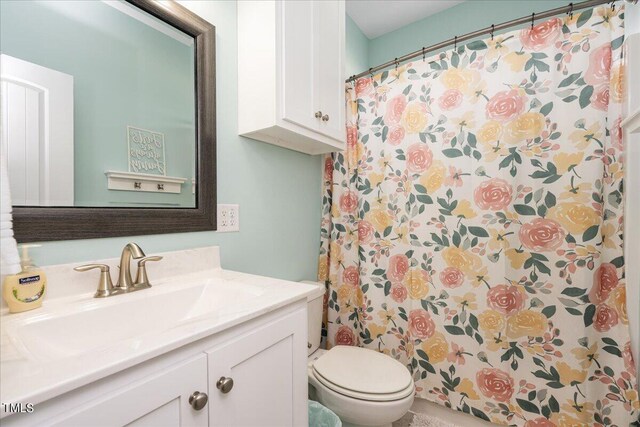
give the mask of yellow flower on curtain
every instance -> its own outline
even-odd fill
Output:
[[[504,130],[504,141],[510,144],[517,144],[539,136],[544,128],[545,120],[543,115],[537,112],[529,112],[527,113],[523,113],[514,120],[507,124]]]
[[[368,178],[370,182],[371,187],[374,188],[381,184],[384,180],[384,175],[380,173],[373,172],[368,175]]]
[[[327,280],[329,275],[329,263],[328,258],[326,255],[322,255],[319,257],[318,264],[318,274],[317,276],[319,281],[323,281],[323,282]]]
[[[470,400],[479,400],[480,397],[475,390],[473,382],[467,378],[463,378],[455,389],[456,392],[466,395]]]
[[[442,185],[444,181],[446,170],[445,165],[440,161],[438,160],[433,162],[426,172],[420,177],[420,184],[424,186],[430,194],[436,192]]]
[[[566,173],[570,167],[574,167],[582,162],[584,156],[583,152],[570,153],[564,152],[560,152],[553,157],[553,160],[557,169],[559,173]]]
[[[434,364],[439,363],[445,360],[449,351],[449,346],[444,334],[437,332],[421,344],[421,348],[427,355],[429,359],[429,363]]]
[[[579,150],[584,150],[588,147],[596,140],[601,140],[602,138],[601,124],[598,122],[594,122],[588,127],[582,127],[578,128],[569,135],[569,140],[573,142]]]
[[[499,122],[494,120],[490,120],[482,125],[477,135],[478,141],[482,143],[492,143],[500,140],[503,130],[502,126]]]
[[[510,249],[506,250],[505,254],[507,258],[508,258],[510,262],[510,266],[515,269],[519,269],[522,268],[526,260],[529,259],[530,255],[527,251],[520,250],[513,248]]]
[[[461,217],[469,219],[476,217],[477,213],[473,209],[469,200],[461,200],[456,207],[452,212],[453,215],[457,217]]]
[[[586,379],[587,371],[583,369],[573,369],[570,365],[565,362],[560,361],[556,365],[556,369],[558,372],[560,377],[560,381],[563,385],[568,386],[583,383]]]
[[[386,334],[386,327],[384,326],[378,325],[375,323],[367,323],[367,328],[370,332],[370,336],[375,339]]]
[[[538,337],[543,335],[546,331],[548,322],[545,316],[538,312],[531,310],[522,310],[513,315],[508,318],[507,323],[506,333],[509,338],[516,339],[528,336],[533,337]]]
[[[475,86],[480,79],[479,73],[469,69],[450,68],[442,73],[441,82],[447,89],[456,89],[464,93],[468,91]]]
[[[572,234],[582,234],[590,227],[599,224],[601,217],[592,207],[580,203],[570,202],[564,202],[558,204],[550,209],[548,213],[548,218],[558,222]]]
[[[407,105],[403,113],[401,121],[406,132],[410,134],[421,132],[427,126],[428,120],[426,105],[421,103],[412,103]]]
[[[511,71],[515,72],[519,72],[523,70],[526,64],[531,58],[531,54],[524,52],[511,52],[504,57],[504,61],[509,65]]]
[[[405,285],[408,291],[411,298],[420,300],[427,296],[429,292],[428,279],[428,274],[424,271],[415,269],[411,269],[405,278]]]
[[[489,309],[481,313],[478,317],[479,325],[480,329],[486,332],[492,333],[496,333],[503,332],[506,323],[505,319],[504,314],[498,312],[494,310]]]
[[[464,272],[468,276],[472,276],[474,272],[482,267],[482,262],[478,256],[472,253],[457,247],[447,247],[442,253],[443,258],[449,267],[454,267],[459,269]]]
[[[374,209],[367,214],[366,218],[374,227],[379,233],[383,233],[385,229],[393,224],[393,220],[390,214],[386,210],[380,209]]]

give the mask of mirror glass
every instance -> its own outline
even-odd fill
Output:
[[[195,47],[194,38],[124,1],[45,1],[0,1],[1,138],[3,153],[8,169],[13,206],[88,207],[196,208],[196,124]]]

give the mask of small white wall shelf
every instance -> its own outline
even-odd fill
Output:
[[[182,193],[181,185],[188,180],[186,178],[147,174],[118,171],[106,171],[107,181],[109,190],[144,192],[177,193]]]
[[[640,133],[640,108],[635,111],[627,116],[621,123],[621,127],[629,133]]]

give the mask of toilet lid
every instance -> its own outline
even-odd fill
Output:
[[[313,368],[318,378],[327,381],[322,381],[328,388],[332,384],[336,385],[335,390],[344,394],[344,390],[349,390],[355,392],[359,395],[392,395],[405,394],[408,390],[413,391],[413,383],[411,375],[405,366],[391,357],[373,350],[358,347],[346,346],[336,346],[329,350],[313,363]]]

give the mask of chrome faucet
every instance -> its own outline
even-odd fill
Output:
[[[125,292],[129,292],[134,286],[130,266],[131,258],[138,259],[145,257],[144,251],[135,243],[131,242],[124,247],[121,255],[119,269],[119,276],[115,288],[117,289],[121,289]]]

